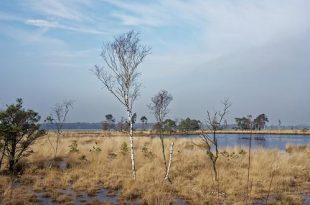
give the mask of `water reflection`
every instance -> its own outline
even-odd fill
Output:
[[[265,148],[272,149],[277,148],[275,149],[285,150],[287,144],[304,145],[310,145],[310,135],[271,135],[253,134],[252,137],[252,147],[255,148]],[[242,148],[247,147],[249,143],[249,139],[250,135],[246,134],[219,134],[217,135],[218,143],[220,148],[233,147]],[[181,136],[177,136],[177,138],[200,138],[200,136],[198,135],[179,135]]]

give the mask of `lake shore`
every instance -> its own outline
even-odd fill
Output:
[[[215,132],[218,134],[244,134],[248,135],[251,134],[272,135],[310,135],[310,130],[293,130],[289,129],[281,130],[242,130],[229,129],[225,130],[219,130]],[[100,136],[98,135],[105,136],[127,136],[128,134],[127,132],[123,131],[124,132],[117,131],[113,131],[91,130],[66,130],[67,133],[71,133],[71,132],[79,135],[83,135],[86,134]],[[166,136],[175,135],[201,135],[202,133],[207,134],[211,134],[212,132],[213,131],[203,130],[204,131],[198,130],[200,131],[191,131],[185,132],[181,131],[169,132],[165,132],[162,134]],[[153,131],[146,130],[148,131],[135,130],[134,134],[135,136],[139,136],[143,137],[148,136],[155,136],[160,134]],[[52,132],[54,131],[49,131]]]

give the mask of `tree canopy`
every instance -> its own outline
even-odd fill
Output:
[[[198,120],[187,118],[185,120],[181,120],[181,121],[178,126],[179,130],[184,131],[189,131],[198,130],[202,127],[200,127],[201,122]]]
[[[265,128],[266,123],[269,122],[269,121],[266,115],[265,114],[261,114],[257,116],[254,120],[254,125],[255,129],[256,129],[260,130]]]
[[[171,133],[176,131],[177,127],[176,121],[170,119],[166,119],[163,123],[163,130],[167,132]]]
[[[23,107],[23,102],[20,98],[16,100],[16,104],[14,104],[7,106],[6,110],[0,111],[0,136],[2,136],[1,140],[3,145],[3,152],[4,156],[8,158],[9,165],[9,169],[11,173],[15,171],[16,164],[20,161],[20,159],[30,154],[31,152],[30,146],[41,136],[45,135],[45,131],[41,129],[39,124],[40,116],[35,111],[31,110],[25,110]]]
[[[235,118],[236,124],[237,124],[237,128],[240,129],[245,130],[256,129],[260,130],[265,128],[266,123],[269,122],[269,121],[266,115],[264,114],[259,114],[253,121],[252,119],[252,115],[247,115],[249,116],[239,118]]]

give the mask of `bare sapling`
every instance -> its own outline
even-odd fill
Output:
[[[101,55],[104,61],[104,66],[100,67],[96,65],[93,71],[95,75],[104,86],[124,107],[127,114],[129,126],[129,133],[131,165],[132,176],[135,181],[136,175],[135,157],[133,135],[133,105],[139,95],[141,85],[138,81],[139,74],[138,67],[143,61],[146,56],[150,54],[150,48],[142,45],[140,43],[139,33],[134,31],[130,31],[119,36],[115,37],[113,42],[104,43]]]
[[[230,104],[229,99],[225,99],[222,104],[223,104],[223,110],[221,111],[217,111],[213,114],[211,114],[208,110],[207,113],[206,126],[209,132],[207,133],[206,133],[202,131],[201,137],[202,141],[202,146],[205,150],[207,155],[211,162],[212,166],[212,170],[214,178],[213,179],[217,184],[217,193],[218,203],[219,201],[220,186],[219,175],[219,171],[217,167],[217,162],[219,155],[219,147],[217,137],[216,138],[217,131],[223,129],[226,124],[225,118],[228,113],[230,106],[231,108],[231,102]],[[208,133],[212,133],[213,134],[208,134]]]
[[[252,181],[250,181],[250,177],[251,163],[251,157],[252,139],[252,131],[254,128],[254,122],[251,115],[249,115],[247,116],[248,120],[245,122],[247,123],[246,126],[250,129],[250,133],[248,149],[248,159],[247,176],[247,189],[246,204],[250,204],[251,202],[251,195],[252,185]]]
[[[214,180],[218,182],[218,175],[216,163],[219,156],[218,142],[216,137],[217,131],[223,129],[224,127],[223,123],[230,107],[231,107],[231,104],[228,99],[225,99],[223,103],[223,109],[224,110],[215,112],[213,115],[208,111],[207,112],[206,126],[210,133],[212,133],[211,135],[207,133],[203,132],[202,132],[201,136],[206,153],[210,160],[212,164],[212,168],[214,176]]]
[[[169,94],[166,90],[162,90],[157,94],[153,97],[151,98],[151,102],[148,106],[151,112],[154,116],[156,120],[157,126],[156,126],[159,132],[159,137],[161,142],[162,154],[164,163],[165,171],[165,175],[164,179],[170,181],[169,176],[169,174],[171,163],[173,152],[173,148],[174,144],[173,141],[170,147],[170,152],[169,163],[167,163],[165,149],[165,145],[163,135],[163,123],[165,119],[169,112],[168,106],[173,99],[172,95]]]
[[[47,135],[47,138],[50,145],[53,151],[53,159],[50,165],[51,168],[54,162],[54,161],[57,156],[61,139],[62,136],[63,138],[63,127],[65,122],[66,122],[69,111],[73,108],[73,103],[70,99],[69,101],[63,101],[62,103],[56,104],[52,107],[50,117],[49,115],[45,121],[46,122],[48,122],[55,129],[56,139],[55,141],[51,140],[50,135]]]

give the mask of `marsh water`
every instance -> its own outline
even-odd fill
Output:
[[[120,190],[112,190],[103,188],[98,190],[98,191],[90,195],[85,192],[78,192],[74,191],[71,187],[66,189],[61,189],[57,191],[61,194],[60,197],[63,200],[55,201],[46,195],[47,194],[43,192],[35,193],[35,194],[37,198],[37,204],[41,204],[43,205],[47,204],[52,205],[59,205],[69,201],[76,205],[91,204],[125,204],[135,205],[142,204],[141,198],[137,198],[125,200],[120,200],[120,196],[121,192]],[[172,202],[171,204],[180,205],[188,205],[187,201],[181,198],[176,197]]]
[[[252,148],[259,148],[276,149],[285,150],[285,149],[288,144],[299,145],[310,145],[310,135],[272,135],[256,134],[252,134],[251,137]],[[250,135],[248,134],[218,134],[216,135],[218,142],[218,144],[220,148],[232,147],[241,148],[247,147],[249,144]],[[177,138],[181,138],[194,139],[201,138],[201,136],[197,135],[179,135],[175,137]],[[209,136],[212,137],[212,135]]]

